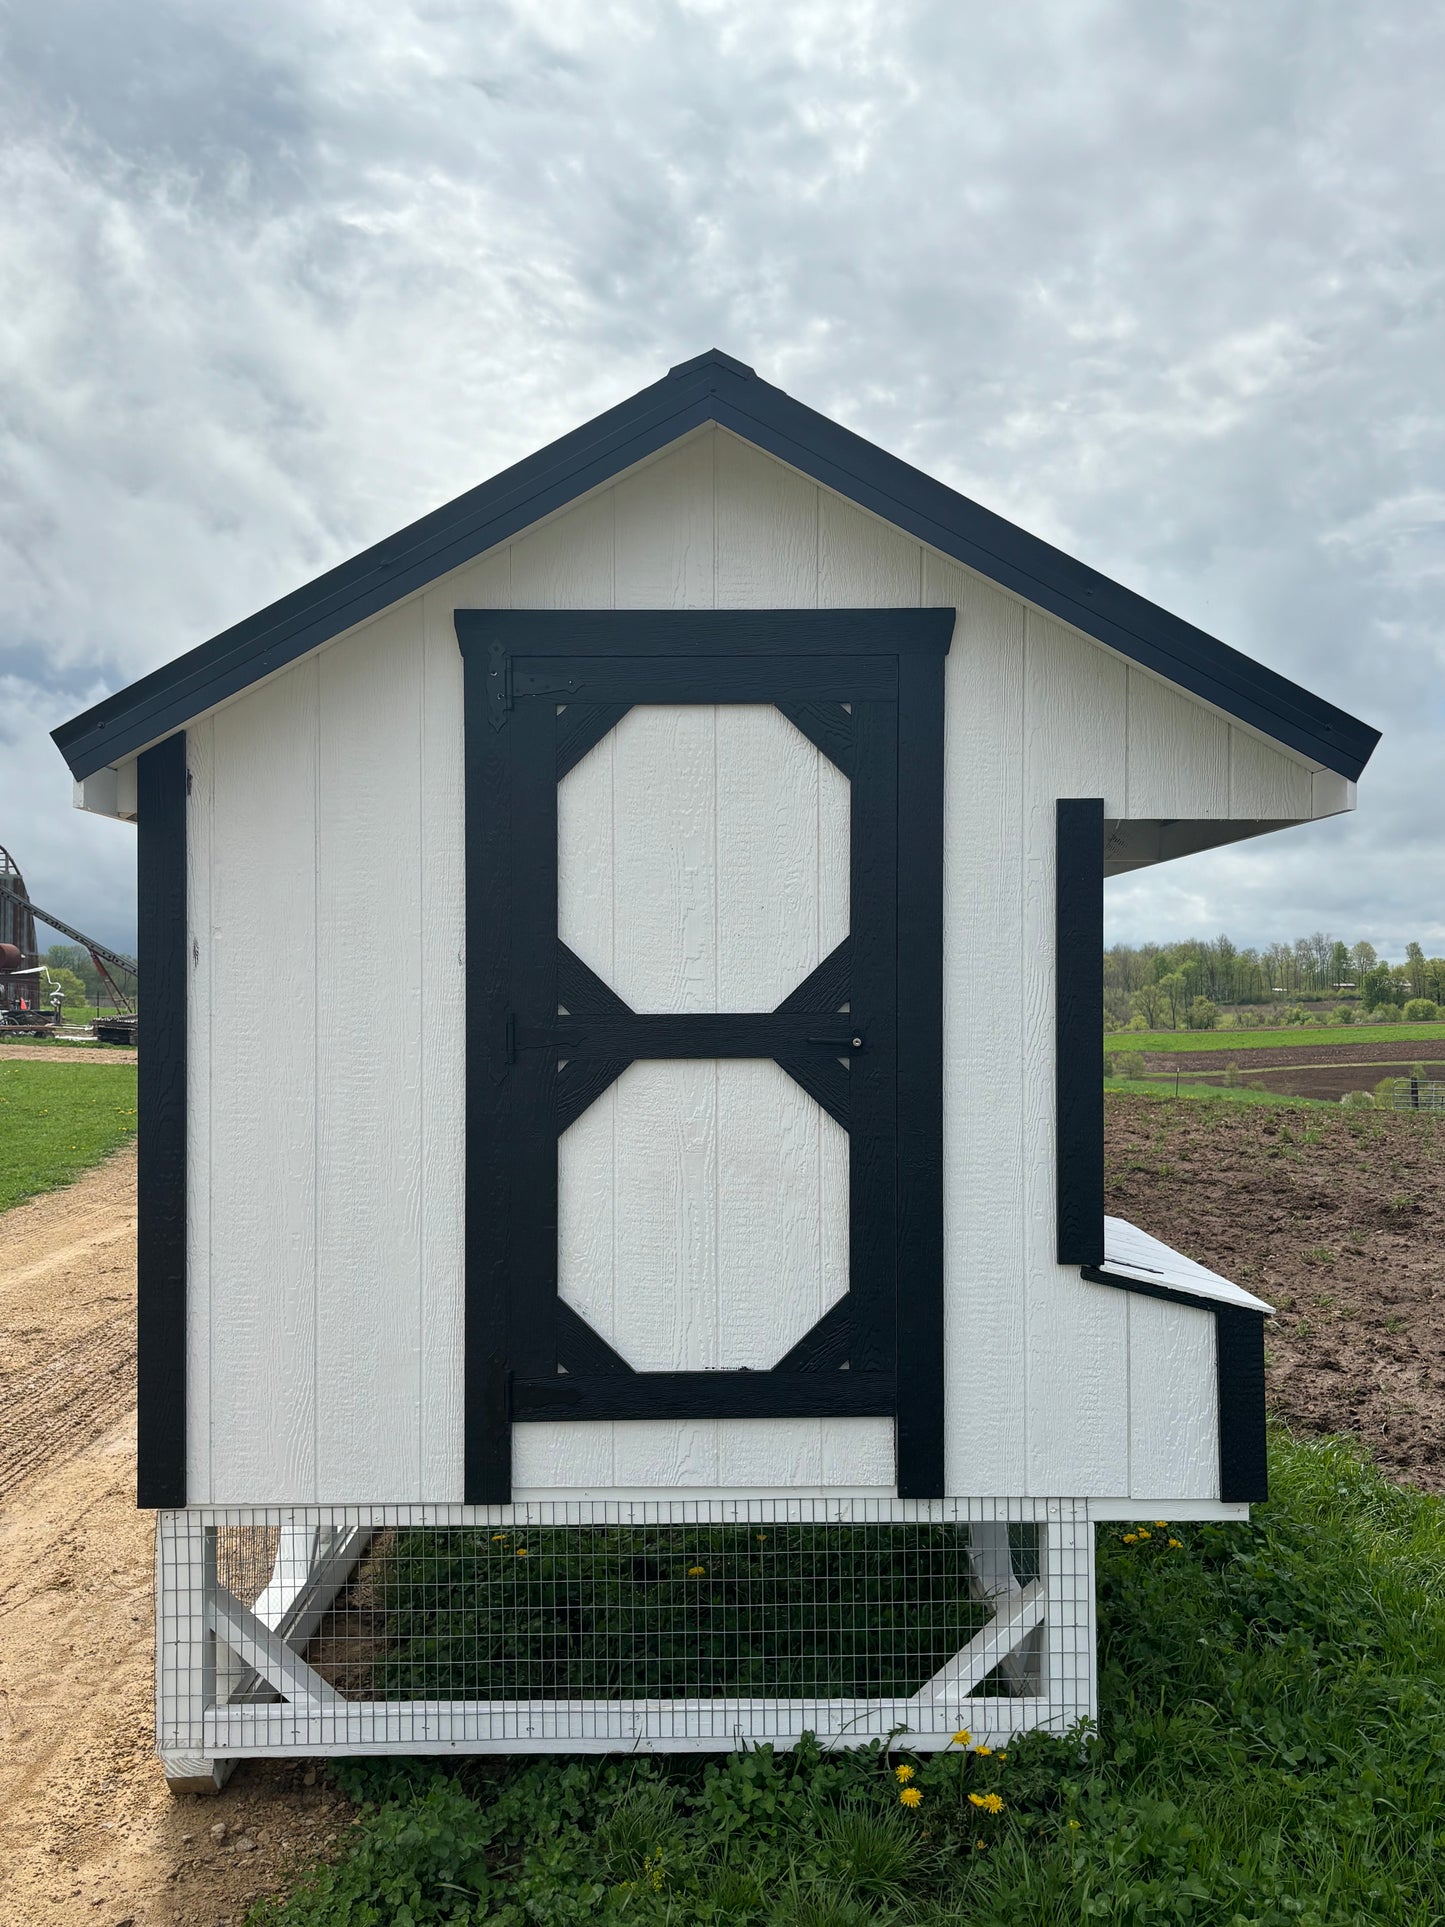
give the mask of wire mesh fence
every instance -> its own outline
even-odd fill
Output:
[[[902,1727],[945,1743],[970,1708],[982,1732],[1068,1724],[1093,1708],[1092,1552],[1082,1502],[916,1503],[796,1502],[536,1505],[477,1512],[459,1508],[325,1508],[162,1514],[159,1546],[158,1733],[163,1751],[324,1751],[373,1746],[696,1745],[788,1740],[804,1729],[862,1740]]]
[[[1389,1079],[1389,1107],[1397,1111],[1414,1110],[1445,1112],[1445,1081],[1414,1077]]]

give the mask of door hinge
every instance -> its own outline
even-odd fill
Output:
[[[489,648],[487,682],[487,694],[490,719],[493,729],[500,729],[506,722],[513,700],[511,657],[504,642],[493,642]]]

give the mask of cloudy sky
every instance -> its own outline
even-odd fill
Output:
[[[1128,940],[1228,931],[1243,943],[1320,928],[1400,954],[1410,936],[1445,950],[1445,13],[1410,0],[1036,1],[1005,8],[951,0],[254,0],[14,0],[0,7],[0,829],[38,901],[112,942],[133,937],[134,832],[71,812],[68,775],[47,734],[56,723],[714,344],[892,450],[1384,729],[1356,815],[1111,885],[1111,931]]]

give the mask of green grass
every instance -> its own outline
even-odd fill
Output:
[[[1302,1026],[1261,1030],[1134,1032],[1125,1031],[1105,1033],[1103,1047],[1105,1053],[1269,1050],[1311,1045],[1445,1042],[1445,1022],[1425,1023],[1365,1024],[1345,1026]]]
[[[136,1126],[136,1065],[108,1062],[66,1064],[31,1061],[6,1062],[0,1053],[0,1212],[33,1195],[64,1185],[114,1151],[134,1133]]]
[[[383,1698],[558,1697],[747,1696],[841,1697],[912,1694],[980,1629],[987,1616],[968,1597],[967,1533],[957,1525],[859,1525],[844,1529],[782,1523],[756,1526],[545,1528],[513,1533],[427,1528],[400,1533],[376,1575],[382,1610],[411,1633],[372,1670],[371,1690]]]
[[[1104,1092],[1137,1095],[1160,1099],[1218,1102],[1289,1109],[1339,1108],[1338,1101],[1280,1094],[1249,1086],[1230,1087],[1185,1081],[1190,1077],[1201,1077],[1202,1073],[1185,1073],[1176,1089],[1172,1074],[1161,1073],[1158,1077],[1140,1079],[1104,1078]]]
[[[461,1764],[381,1760],[334,1770],[362,1808],[333,1865],[316,1869],[288,1897],[253,1912],[258,1927],[419,1927],[486,1920],[516,1927],[599,1921],[826,1927],[902,1921],[966,1927],[1053,1927],[1086,1922],[1236,1927],[1433,1927],[1445,1914],[1445,1506],[1389,1484],[1345,1441],[1303,1442],[1272,1440],[1272,1499],[1250,1526],[1179,1526],[1126,1546],[1123,1527],[1100,1530],[1100,1732],[1090,1744],[1035,1736],[1009,1747],[1007,1759],[862,1751],[733,1754],[719,1761],[553,1759]],[[894,1763],[910,1766],[922,1803],[904,1809]],[[969,1801],[992,1792],[1003,1802],[995,1815]]]

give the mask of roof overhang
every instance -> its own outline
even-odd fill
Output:
[[[587,424],[60,726],[52,735],[78,781],[118,763],[372,615],[505,541],[701,426],[715,422],[860,506],[1315,764],[1353,781],[1362,772],[1380,732],[998,516],[787,395],[729,356],[713,351],[676,367],[662,379]]]

